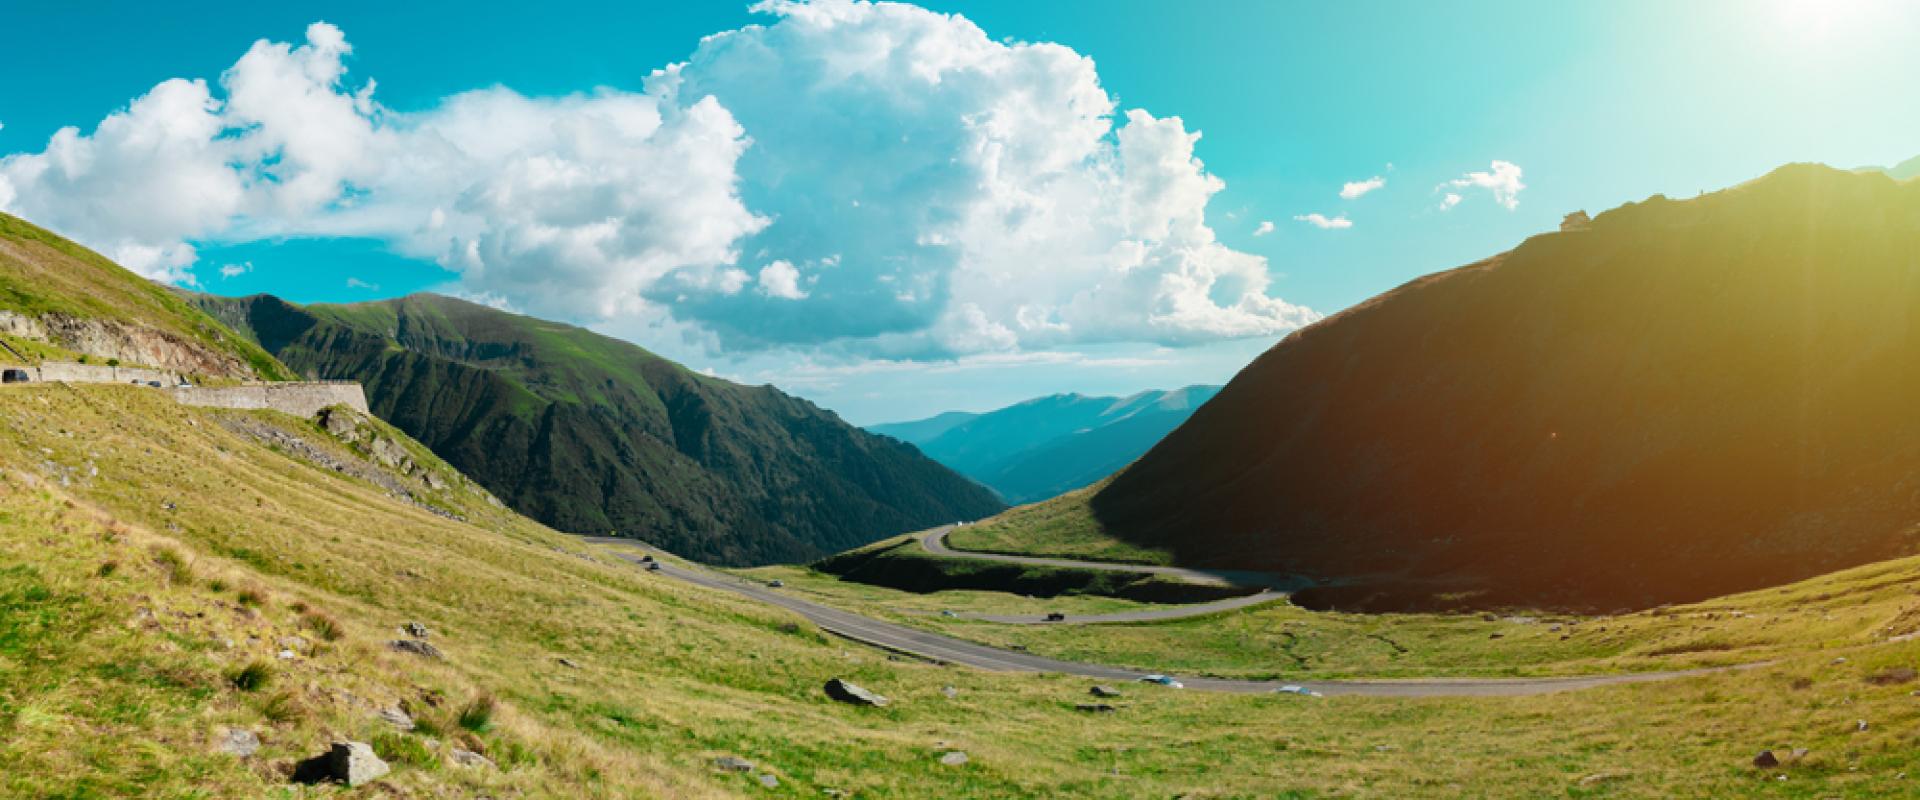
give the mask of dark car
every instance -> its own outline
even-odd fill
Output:
[[[1045,621],[1050,622],[1058,622],[1065,621],[1066,615],[1061,612],[1050,612],[1045,617]]]

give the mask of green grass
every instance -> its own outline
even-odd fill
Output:
[[[1068,677],[990,673],[897,660],[832,637],[783,612],[644,572],[461,492],[447,493],[467,524],[430,514],[357,480],[273,452],[220,426],[221,411],[176,408],[159,396],[107,386],[0,391],[0,795],[27,797],[284,797],[292,794],[271,766],[318,754],[333,737],[370,742],[394,761],[394,773],[358,796],[635,797],[821,796],[829,787],[862,797],[1890,797],[1912,792],[1901,772],[1920,775],[1914,684],[1877,685],[1869,677],[1920,663],[1920,642],[1853,647],[1910,625],[1910,564],[1790,588],[1762,608],[1794,643],[1778,665],[1748,672],[1535,698],[1411,699],[1217,695],[1128,685],[1114,715],[1077,713],[1090,681]],[[240,692],[224,676],[256,659],[273,659],[276,639],[306,631],[303,615],[318,610],[339,619],[345,636],[285,662],[268,692]],[[386,649],[399,623],[424,622],[447,657],[436,662]],[[819,685],[839,675],[894,699],[886,709],[854,708],[825,699]],[[225,726],[257,731],[263,750],[246,762],[213,751],[212,738]],[[718,755],[744,756],[782,780],[778,793],[711,765]],[[1808,761],[1763,773],[1747,765],[1758,748],[1811,747]],[[276,602],[248,609],[205,586],[216,576],[230,586],[262,585]],[[179,549],[202,580],[177,585],[151,557],[154,547]],[[499,701],[485,733],[457,725],[467,701],[485,692]],[[483,749],[499,772],[440,766],[454,745]],[[1669,635],[1714,636],[1713,619],[1665,616]],[[421,728],[398,734],[373,712],[404,704]],[[965,768],[940,766],[937,755],[955,748],[971,755]],[[318,437],[304,422],[286,419],[289,434]],[[283,692],[304,711],[274,708]],[[1846,626],[1873,619],[1872,636]]]
[[[1045,501],[1011,509],[987,520],[957,528],[948,535],[947,542],[952,549],[991,553],[1055,557],[1110,562],[1156,565],[1171,564],[1171,554],[1163,550],[1136,545],[1109,536],[1092,514],[1088,504],[1092,496],[1107,486],[1107,480]]]
[[[265,380],[284,380],[293,377],[276,359],[162,286],[127,271],[98,254],[21,219],[0,212],[0,309],[36,318],[51,314],[126,323],[147,328],[217,354],[232,357]],[[23,349],[30,358],[76,357],[54,344]],[[9,337],[8,344],[17,344],[21,340]]]

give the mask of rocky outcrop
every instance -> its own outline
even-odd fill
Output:
[[[84,318],[55,313],[33,316],[11,311],[0,311],[0,333],[28,340],[43,342],[102,361],[115,360],[128,364],[144,365],[178,373],[228,378],[249,379],[256,377],[253,367],[238,357],[172,333],[145,326],[107,319]]]

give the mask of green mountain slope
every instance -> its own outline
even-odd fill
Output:
[[[524,317],[441,296],[417,295],[378,303],[298,307],[272,297],[196,299],[202,306],[254,337],[295,370],[318,377],[357,380],[365,384],[373,411],[418,439],[520,511],[562,530],[637,536],[689,557],[731,565],[808,560],[898,532],[990,514],[1002,507],[988,492],[900,444],[850,427],[830,412],[768,386],[750,387],[700,375],[632,345],[576,327]]]
[[[163,368],[209,377],[284,379],[287,371],[258,346],[233,332],[163,287],[130,272],[87,249],[11,215],[0,213],[0,344],[0,363],[86,357]]]
[[[1090,485],[1129,464],[1216,394],[1220,387],[1192,386],[1177,390],[1143,392],[1125,397],[1092,397],[1076,394],[1050,395],[981,414],[950,412],[923,420],[871,426],[869,430],[913,443],[930,457],[994,489],[1011,503],[1033,502]]]
[[[1178,563],[1303,572],[1350,582],[1322,601],[1365,605],[1541,603],[1636,607],[1770,585],[1912,551],[1920,544],[1920,224],[1920,183],[1796,164],[1739,187],[1683,202],[1657,197],[1601,214],[1587,230],[1537,235],[1506,255],[1413,282],[1291,336],[1261,356],[1190,420],[1091,499],[1091,510],[1108,532],[1128,541],[1171,549]]]

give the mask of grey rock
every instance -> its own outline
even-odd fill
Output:
[[[1121,692],[1113,687],[1106,685],[1096,685],[1090,688],[1089,693],[1094,696],[1105,698],[1113,698],[1121,696]]]
[[[734,772],[748,772],[754,769],[754,762],[735,756],[720,756],[714,760],[715,767],[723,771]]]
[[[1758,768],[1769,768],[1776,767],[1780,764],[1779,760],[1771,750],[1763,750],[1752,759],[1752,764]]]
[[[875,707],[883,707],[889,704],[889,700],[883,696],[874,693],[840,678],[833,678],[825,684],[824,691],[830,698],[843,703]]]
[[[388,643],[389,648],[396,651],[408,653],[432,659],[441,659],[445,657],[437,647],[425,641],[412,639],[393,640]]]
[[[947,685],[941,688],[941,693],[948,698],[954,698],[958,696],[959,691],[955,686]]]
[[[449,754],[452,761],[460,766],[472,768],[497,769],[497,765],[485,756],[478,753],[460,748],[456,747],[450,749]]]
[[[557,663],[562,666],[571,669],[579,669],[580,665],[568,658],[564,657],[557,657]]]
[[[430,638],[431,634],[430,629],[422,623],[415,621],[410,621],[402,624],[401,629],[404,634],[417,639],[425,639]]]
[[[949,766],[958,766],[967,764],[970,760],[967,754],[962,751],[951,751],[940,756],[939,761],[941,764]]]
[[[765,787],[770,789],[778,787],[780,783],[777,777],[771,774],[763,774],[758,775],[758,781]]]
[[[390,767],[376,755],[368,744],[351,741],[334,741],[328,752],[302,762],[297,766],[293,776],[293,781],[310,784],[332,781],[355,787],[377,780],[390,772]]]
[[[284,649],[298,651],[304,651],[309,648],[310,643],[302,637],[296,636],[284,636],[276,639],[275,642],[278,646]]]
[[[237,728],[228,728],[219,738],[216,749],[220,752],[242,758],[251,756],[257,752],[260,746],[260,742],[257,735],[248,730]]]
[[[384,721],[402,731],[410,731],[415,728],[415,724],[411,717],[403,710],[396,708],[390,708],[377,711],[377,716]]]

